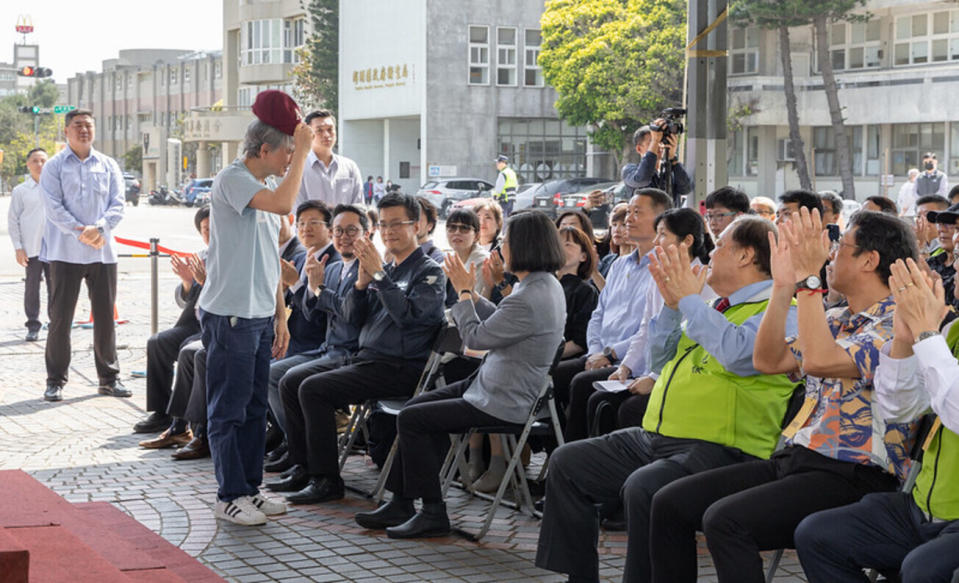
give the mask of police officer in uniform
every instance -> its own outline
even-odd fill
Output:
[[[499,172],[493,193],[493,198],[498,201],[502,208],[504,219],[511,214],[516,197],[518,182],[515,171],[509,167],[509,158],[504,155],[498,155],[495,161],[497,168]]]

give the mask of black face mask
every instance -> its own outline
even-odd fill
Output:
[[[925,169],[930,171],[934,169],[935,167],[934,163],[931,161],[927,161],[925,164]]]

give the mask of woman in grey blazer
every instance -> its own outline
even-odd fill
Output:
[[[488,352],[476,373],[468,379],[421,395],[411,400],[400,413],[397,422],[399,446],[386,486],[394,494],[391,501],[372,512],[358,513],[354,519],[364,528],[385,529],[391,538],[408,538],[441,536],[449,532],[450,526],[441,494],[439,472],[445,452],[449,445],[449,434],[462,432],[472,427],[485,427],[524,423],[542,387],[562,337],[566,314],[564,292],[554,273],[565,263],[556,228],[545,214],[534,211],[515,213],[507,221],[501,252],[507,269],[519,279],[511,294],[496,305],[474,293],[476,266],[467,271],[456,255],[448,256],[444,268],[460,299],[450,310],[466,346]],[[416,497],[423,500],[422,510],[415,512],[413,502]]]

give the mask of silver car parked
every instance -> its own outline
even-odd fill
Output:
[[[493,189],[494,185],[484,179],[462,177],[432,180],[427,182],[417,191],[416,195],[425,197],[439,209],[440,217],[445,219],[454,202],[461,200],[478,197]]]

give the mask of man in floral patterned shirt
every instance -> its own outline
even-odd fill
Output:
[[[767,460],[734,465],[681,479],[659,491],[653,501],[650,538],[654,581],[684,582],[697,580],[695,531],[701,523],[720,583],[764,581],[760,551],[793,546],[793,531],[803,518],[817,511],[853,503],[869,492],[895,490],[908,469],[908,455],[915,433],[916,422],[888,423],[873,417],[875,402],[873,379],[882,346],[892,338],[894,305],[887,283],[891,264],[902,257],[918,258],[917,242],[911,230],[896,217],[865,211],[854,215],[846,232],[834,246],[830,244],[818,212],[803,209],[782,227],[772,255],[773,294],[758,331],[753,357],[755,367],[765,373],[787,373],[806,377],[806,400],[784,433],[786,446]],[[833,287],[848,297],[848,307],[825,311],[822,300],[823,284],[817,275],[827,258],[831,258]],[[798,306],[799,331],[796,337],[786,337],[784,322],[794,295]]]

